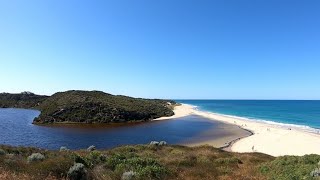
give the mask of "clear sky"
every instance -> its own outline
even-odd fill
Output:
[[[51,94],[58,91],[73,89],[100,90],[115,94],[123,94],[137,97],[158,98],[262,99],[320,99],[320,0],[160,0],[116,0],[112,1],[50,0],[0,0],[0,92],[20,92],[26,90],[42,94]]]

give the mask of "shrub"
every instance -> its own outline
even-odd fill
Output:
[[[78,163],[75,164],[69,169],[68,174],[68,178],[71,180],[83,180],[87,179],[87,170],[86,172],[84,164]]]
[[[66,147],[62,146],[61,148],[60,146],[60,152],[66,152],[71,151]]]
[[[0,155],[6,155],[6,152],[2,149],[0,149]]]
[[[151,141],[150,144],[152,146],[166,146],[167,144],[167,142],[165,141],[159,141],[161,142],[155,141]]]
[[[0,155],[0,163],[1,161],[0,170],[1,168],[2,167],[3,167],[17,171],[20,171],[24,164],[24,161],[17,156],[13,154],[6,154],[5,157],[1,157]],[[1,180],[1,176],[0,178]]]
[[[179,166],[191,167],[196,166],[197,162],[197,157],[192,155],[191,156],[183,157],[181,158],[184,158],[180,161]]]
[[[167,144],[167,142],[165,141],[161,141],[159,144],[159,146],[166,146]]]
[[[132,171],[127,172],[123,173],[122,178],[120,179],[125,180],[132,180],[134,177],[136,173]]]
[[[306,155],[301,157],[293,156],[285,156],[276,158],[275,160],[267,163],[264,163],[260,168],[260,172],[261,172],[266,175],[271,179],[283,180],[290,179],[309,179],[311,174],[316,174],[316,171],[313,171],[317,165],[320,159],[320,155]]]
[[[87,158],[83,157],[82,156],[78,154],[74,154],[73,157],[74,155],[74,159],[75,163],[79,163],[84,165],[89,168],[93,167],[93,165]]]
[[[170,155],[171,154],[175,156],[182,156],[184,153],[185,152],[179,149],[174,149],[170,151]]]
[[[28,157],[27,160],[30,164],[32,162],[43,161],[45,158],[45,156],[40,153],[34,153]]]
[[[227,158],[219,158],[213,161],[218,164],[228,164],[226,165],[231,164],[242,164],[242,161],[239,159],[235,157],[231,157]]]
[[[101,154],[100,157],[99,157],[102,162],[105,162],[107,160],[107,156],[103,154]]]
[[[159,142],[157,141],[152,141],[151,140],[150,145],[155,145],[155,146],[159,145]]]
[[[168,172],[166,168],[158,163],[155,159],[150,158],[130,157],[129,158],[122,154],[116,154],[107,159],[107,167],[111,168],[113,170],[118,174],[122,174],[122,173],[130,171],[134,171],[135,172],[135,176],[139,179],[162,179],[166,174]]]
[[[127,157],[122,154],[115,154],[113,155],[109,158],[107,159],[106,166],[111,169],[114,170],[116,167],[118,165],[125,161],[126,158]]]
[[[96,147],[92,145],[86,149],[88,150],[86,151],[91,151],[89,152],[96,150]]]
[[[65,177],[67,177],[67,173],[70,167],[74,165],[74,164],[73,160],[69,157],[61,156],[53,156],[55,157],[46,158],[46,160],[41,162],[29,164],[26,168],[28,173],[33,175],[38,174],[43,176],[44,177],[50,174],[58,179]],[[37,179],[41,179],[39,176],[38,178],[34,178]]]
[[[164,167],[157,165],[150,165],[152,166],[147,166],[142,168],[138,171],[137,176],[141,179],[163,179],[164,175],[168,172],[167,171]]]
[[[313,177],[320,177],[320,160],[317,165],[318,165],[318,168],[317,168],[310,173],[310,176]]]
[[[310,175],[312,177],[320,177],[320,168],[317,168],[311,172]]]
[[[98,164],[102,162],[105,162],[107,158],[106,156],[102,154],[98,151],[93,151],[89,153],[86,158],[89,162],[90,160],[90,163],[94,164]]]

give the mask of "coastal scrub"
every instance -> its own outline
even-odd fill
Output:
[[[39,153],[34,153],[28,157],[27,160],[29,163],[33,162],[42,161],[46,158],[45,157],[43,154]]]

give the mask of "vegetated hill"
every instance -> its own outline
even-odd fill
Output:
[[[23,92],[18,94],[0,93],[0,108],[37,108],[44,100],[48,98],[48,96],[44,96],[33,94],[35,93],[27,92]]]
[[[59,152],[32,148],[0,146],[0,179],[33,179],[37,180],[48,179],[84,179],[89,180],[93,179],[102,180],[127,179],[155,180],[159,179],[194,180],[202,179],[241,180],[265,180],[269,179],[278,180],[284,180],[303,179],[312,180],[320,171],[317,164],[320,160],[320,155],[308,155],[301,157],[291,156],[287,156],[275,158],[264,154],[256,153],[243,153],[245,154],[227,152],[208,146],[192,147],[176,146],[137,145],[133,146],[124,146],[109,150],[95,150],[91,147],[89,150],[72,151],[62,147]]]
[[[125,96],[117,96],[98,91],[68,91],[66,92],[60,92],[55,94],[48,98],[39,105],[38,109],[41,110],[41,115],[35,119],[34,123],[61,123],[65,122],[72,123],[110,123],[134,121],[146,121],[165,116],[174,116],[173,107],[176,103],[174,101],[164,100],[158,100],[134,98]]]
[[[134,98],[125,96],[108,94],[100,91],[74,91],[59,92],[51,96],[40,96],[29,92],[25,92],[18,94],[0,93],[0,108],[15,108],[36,109],[41,111],[40,116],[34,120],[34,124],[59,123],[116,123],[123,122],[146,121],[161,117],[174,115],[173,108],[177,104],[173,101],[169,100],[149,99]]]

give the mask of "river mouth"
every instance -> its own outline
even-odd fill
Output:
[[[59,124],[52,126],[40,126],[32,124],[33,119],[39,115],[40,111],[19,109],[0,109],[0,144],[16,146],[29,146],[55,150],[59,149],[62,145],[72,149],[84,149],[91,145],[95,145],[99,149],[106,149],[124,145],[147,144],[151,141],[165,141],[171,144],[186,145],[199,144],[209,142],[218,142],[215,147],[221,147],[230,140],[236,139],[240,131],[247,132],[239,128],[235,134],[235,126],[225,124],[215,121],[209,120],[199,116],[193,115],[176,119],[161,121],[156,121],[140,123],[118,124],[113,124],[109,125],[103,124],[92,124],[88,125],[70,124]]]

